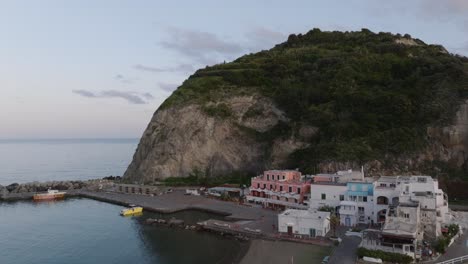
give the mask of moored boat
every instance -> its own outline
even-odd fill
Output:
[[[65,192],[61,192],[57,190],[53,190],[49,189],[46,193],[42,193],[36,194],[33,196],[33,200],[39,201],[42,200],[50,200],[59,199],[63,199],[65,195]]]
[[[138,206],[131,206],[130,208],[126,208],[121,210],[120,215],[125,216],[140,214],[143,212],[143,208]]]

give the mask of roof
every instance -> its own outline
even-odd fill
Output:
[[[311,185],[322,185],[337,186],[345,186],[346,188],[347,184],[346,183],[330,182],[311,182]]]
[[[213,187],[208,189],[210,192],[210,190],[215,191],[223,191],[236,192],[240,192],[241,190],[240,188],[228,187],[219,186],[217,187]]]
[[[330,216],[330,212],[326,212],[314,210],[305,210],[291,209],[287,209],[282,213],[278,216],[287,216],[296,217],[307,218],[320,219],[324,219]]]
[[[299,172],[300,174],[300,171],[296,170],[282,170],[275,169],[271,170],[267,170],[263,172],[265,173],[266,172]]]
[[[375,182],[390,183],[395,183],[397,182],[398,176],[382,176]]]
[[[417,224],[415,223],[410,223],[401,221],[397,219],[393,219],[386,222],[382,230],[382,234],[386,234],[396,236],[415,237],[417,232]]]

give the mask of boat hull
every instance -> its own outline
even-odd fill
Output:
[[[33,196],[33,200],[37,201],[48,200],[63,199],[65,195],[64,193],[60,193],[58,194],[37,194]]]
[[[131,208],[122,210],[120,214],[123,216],[138,215],[142,214],[143,210],[143,208],[141,207],[133,207],[135,208]]]

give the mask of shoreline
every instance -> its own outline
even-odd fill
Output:
[[[169,193],[157,196],[151,196],[139,194],[132,194],[118,193],[106,191],[93,191],[80,189],[80,190],[68,190],[64,199],[84,198],[122,206],[127,206],[130,204],[136,204],[143,207],[145,211],[164,214],[170,214],[188,210],[193,210],[215,214],[224,217],[227,221],[210,219],[197,224],[200,228],[200,232],[207,232],[217,236],[221,236],[227,239],[233,239],[237,240],[241,243],[239,253],[233,258],[231,263],[252,263],[259,254],[265,254],[269,251],[284,247],[289,247],[292,255],[302,256],[306,255],[309,250],[320,252],[330,252],[331,243],[312,243],[304,241],[290,240],[276,236],[276,230],[272,230],[271,225],[274,224],[277,226],[277,212],[261,208],[242,205],[236,203],[217,200],[201,196],[184,195],[183,190],[176,190],[172,193]],[[6,199],[0,199],[0,203],[31,200],[34,193],[23,193],[21,194],[14,194]],[[244,228],[251,230],[262,230],[258,233],[245,230]],[[297,244],[297,249],[293,250],[293,248],[292,244]],[[230,227],[223,226],[226,222]],[[262,247],[254,246],[255,245],[263,245]],[[240,227],[235,229],[234,225]]]
[[[277,232],[278,220],[278,212],[258,207],[214,199],[201,196],[185,195],[182,189],[177,189],[170,193],[152,196],[140,194],[134,194],[106,191],[106,189],[100,190],[73,189],[75,190],[67,190],[65,197],[82,197],[123,206],[128,206],[132,203],[143,207],[145,211],[168,214],[189,210],[195,210],[223,216],[225,220],[208,220],[199,223],[202,229],[206,231],[256,239],[276,240],[287,241],[305,244],[313,244],[321,246],[328,246],[333,243],[325,239],[315,239],[303,240],[282,236]],[[0,197],[0,201],[30,200],[35,193],[12,193],[7,196]]]

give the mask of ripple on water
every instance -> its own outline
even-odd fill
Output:
[[[207,233],[142,225],[143,220],[148,217],[161,217],[161,215],[146,212],[141,218],[125,218],[118,215],[122,207],[88,199],[75,198],[62,201],[46,203],[23,202],[0,203],[0,263],[20,264],[35,263],[135,263],[199,263],[228,263],[241,252],[241,245],[236,241]],[[195,222],[216,216],[201,212],[186,211],[175,215],[176,217]]]

